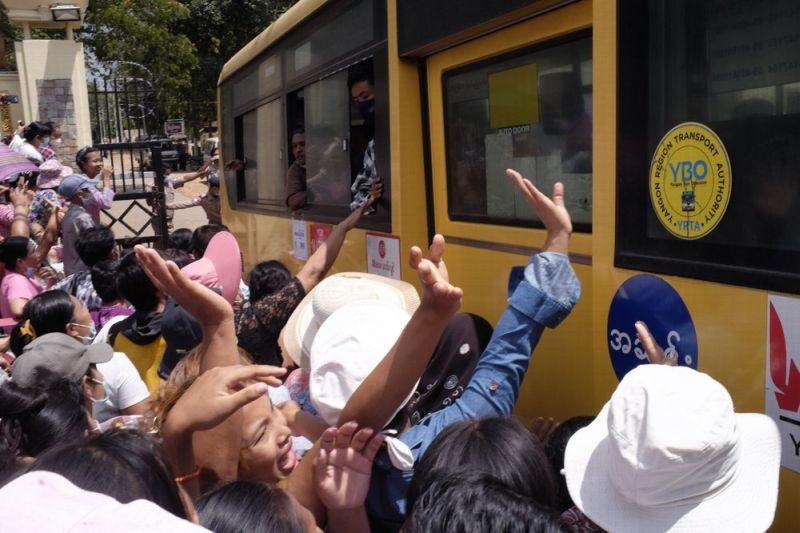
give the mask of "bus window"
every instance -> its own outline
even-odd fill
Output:
[[[621,21],[620,54],[620,128],[618,140],[618,186],[617,265],[753,286],[797,292],[797,264],[800,259],[800,153],[796,148],[800,142],[800,37],[800,8],[794,0],[756,0],[748,2],[703,1],[629,0],[620,3],[620,12],[629,20]],[[698,202],[679,207],[687,213],[679,228],[703,228],[712,215],[719,216],[707,231],[699,231],[697,236],[672,234],[652,206],[646,180],[656,148],[670,130],[686,122],[699,123],[717,135],[730,163],[727,208],[715,210],[713,202]],[[689,198],[701,177],[669,181],[692,187]]]
[[[350,201],[350,164],[348,146],[350,121],[349,114],[349,100],[346,70],[304,87],[306,182],[308,193],[308,204],[315,205],[348,206]]]
[[[248,202],[283,205],[284,201],[284,179],[285,169],[282,157],[282,146],[284,145],[281,106],[281,99],[276,99],[249,112],[238,118],[241,124],[241,136],[242,156],[247,163],[244,170],[245,200]]]
[[[592,79],[591,38],[584,38],[550,45],[544,48],[471,66],[446,74],[444,81],[449,216],[454,220],[497,222],[524,225],[532,223],[532,215],[504,174],[507,167],[518,169],[544,191],[550,192],[555,181],[563,181],[570,193],[566,201],[577,231],[590,231],[592,215]]]

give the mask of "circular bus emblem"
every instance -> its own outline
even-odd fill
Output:
[[[682,239],[699,239],[711,232],[722,219],[730,199],[731,183],[730,161],[723,144],[715,132],[703,124],[688,122],[678,125],[665,134],[657,146],[650,166],[649,185],[652,206],[662,225],[672,234]]]

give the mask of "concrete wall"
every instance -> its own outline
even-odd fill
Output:
[[[80,147],[92,144],[83,44],[68,40],[24,40],[15,44],[21,94],[20,98],[24,112],[25,123],[35,120],[51,120],[61,125],[64,145],[59,149],[59,155],[66,164],[73,164],[75,151]]]

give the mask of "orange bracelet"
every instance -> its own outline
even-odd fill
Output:
[[[195,470],[191,472],[174,478],[177,483],[182,483],[198,477],[201,471],[202,466],[197,466]]]

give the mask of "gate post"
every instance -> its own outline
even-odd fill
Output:
[[[165,249],[167,245],[168,233],[166,214],[164,187],[164,178],[162,166],[161,146],[154,144],[151,148],[151,160],[155,173],[155,198],[153,204],[154,209],[158,222],[158,242],[160,249]]]

